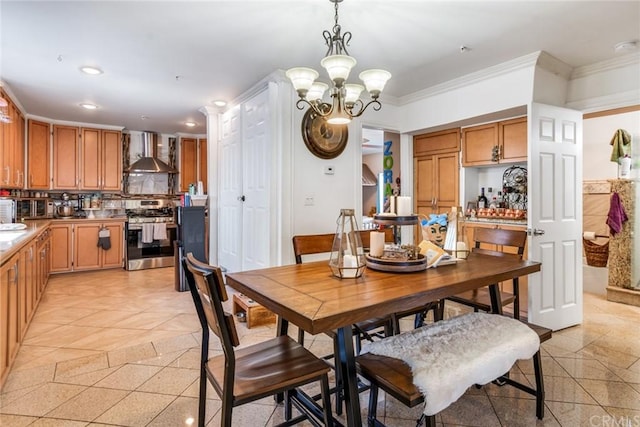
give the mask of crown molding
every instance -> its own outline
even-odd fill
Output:
[[[624,107],[632,106],[640,104],[640,89],[638,89],[605,96],[567,102],[565,107],[588,113]]]
[[[555,75],[559,75],[568,81],[571,76],[573,69],[571,66],[544,51],[541,51],[537,62],[537,66],[550,72]]]
[[[622,68],[627,66],[640,64],[640,52],[636,53],[633,53],[609,60],[603,61],[597,63],[575,68],[570,76],[572,80],[586,77],[592,75],[602,73],[610,70]]]
[[[537,63],[542,51],[538,51],[533,53],[490,67],[466,75],[416,92],[399,98],[400,105],[404,105],[470,85],[524,68],[534,67]]]

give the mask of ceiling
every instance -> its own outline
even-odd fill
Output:
[[[275,70],[305,65],[321,71],[321,79],[328,80],[319,63],[326,50],[321,31],[333,27],[334,7],[328,0],[184,1],[0,1],[0,78],[27,113],[51,119],[125,127],[131,130],[150,130],[165,133],[206,133],[205,119],[199,109],[219,99],[232,101]],[[405,95],[542,49],[574,68],[603,61],[630,52],[616,52],[613,46],[620,42],[640,39],[640,1],[458,1],[344,0],[340,5],[340,25],[353,34],[348,50],[358,61],[350,81],[366,68],[384,68],[393,75],[381,97],[381,102],[400,102]],[[84,65],[98,66],[105,72],[97,76],[83,75],[78,69]],[[85,101],[99,106],[91,112],[78,107]],[[186,120],[198,123],[193,129],[183,125]]]

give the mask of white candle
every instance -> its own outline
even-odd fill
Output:
[[[456,243],[456,254],[457,258],[464,259],[466,259],[468,255],[467,247],[465,242],[461,241],[460,241]]]
[[[355,255],[343,255],[343,262],[342,277],[348,278],[352,278],[356,277],[357,271],[357,259]]]
[[[396,205],[397,197],[395,196],[390,196],[390,211],[388,212],[395,214],[397,213],[397,209]]]
[[[398,216],[407,216],[411,215],[411,198],[407,196],[399,196],[397,199],[397,212]]]
[[[383,232],[372,231],[370,234],[370,256],[375,257],[380,257],[383,255],[385,239],[385,233]]]

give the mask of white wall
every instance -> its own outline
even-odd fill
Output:
[[[583,169],[583,180],[599,180],[614,179],[618,177],[618,164],[610,161],[612,149],[610,142],[617,129],[626,129],[632,136],[632,145],[635,154],[636,166],[632,172],[634,177],[640,177],[640,165],[638,161],[640,154],[640,110],[626,113],[592,118],[584,120],[583,125],[584,156]]]

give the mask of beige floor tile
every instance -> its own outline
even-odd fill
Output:
[[[577,379],[578,382],[600,405],[605,406],[630,409],[640,410],[640,392],[634,389],[626,383],[594,380],[588,379]]]
[[[101,328],[75,326],[71,325],[63,325],[51,330],[47,333],[25,340],[24,343],[30,345],[56,347],[70,347],[70,344],[74,343],[80,339],[101,332]]]
[[[171,312],[157,312],[153,311],[151,312],[145,312],[134,314],[129,317],[114,324],[110,327],[129,329],[153,329],[159,325],[169,321],[177,315]]]
[[[605,424],[598,422],[594,422],[602,419],[600,418],[609,414],[600,406],[561,402],[547,402],[547,406],[550,412],[549,416],[555,417],[559,421],[562,426],[604,426]]]
[[[115,367],[110,367],[108,368],[95,370],[95,371],[86,372],[75,375],[71,375],[57,376],[55,381],[59,383],[93,386],[94,385],[101,380],[114,372],[119,368]]]
[[[30,427],[84,427],[88,425],[88,423],[82,421],[64,420],[52,418],[40,418],[32,424],[30,424]]]
[[[499,386],[490,382],[489,384],[483,386],[482,389],[487,395],[495,397],[500,397],[522,399],[535,399],[535,396],[508,385]],[[512,369],[510,374],[510,378],[534,389],[535,381],[532,385],[529,380],[534,381],[534,377],[533,372],[530,377],[529,377],[520,372],[516,372]]]
[[[185,334],[181,333],[180,335],[174,336],[170,338],[166,338],[153,341],[154,346],[158,354],[162,354],[169,353],[181,350],[187,350],[194,347],[198,345],[194,338],[191,334]]]
[[[500,421],[503,426],[515,427],[542,426],[561,426],[546,407],[545,412],[542,420],[537,419],[536,414],[536,401],[528,399],[498,398],[494,397],[490,397],[491,402]]]
[[[14,365],[16,369],[31,369],[43,365],[48,365],[89,356],[101,354],[104,352],[97,350],[87,350],[63,348],[45,347],[51,351],[45,352],[40,350],[33,352],[32,349],[36,348],[41,349],[44,347],[26,346],[21,347],[17,360],[16,361],[17,366]],[[24,354],[24,358],[20,357]]]
[[[199,376],[181,395],[187,397],[199,398]],[[207,389],[206,394],[207,400],[220,400],[219,396],[213,388],[210,382],[207,380]]]
[[[147,342],[138,344],[112,350],[108,352],[108,360],[110,366],[119,366],[127,363],[131,363],[157,356],[156,350],[151,342]]]
[[[109,368],[106,352],[99,353],[57,363],[56,372],[56,377],[72,377],[81,374]]]
[[[0,412],[6,414],[34,416],[43,416],[55,408],[84,391],[87,387],[73,385],[48,383],[21,398],[0,407]]]
[[[88,422],[93,420],[125,397],[129,393],[126,391],[95,387],[90,387],[45,415],[48,417],[84,421]]]
[[[136,315],[130,311],[110,310],[101,310],[95,311],[95,309],[93,314],[84,317],[73,322],[74,325],[79,326],[87,326],[104,328],[107,327],[114,327],[114,325],[134,315]]]
[[[163,323],[156,326],[155,329],[161,330],[176,331],[199,331],[201,327],[200,326],[199,319],[195,313],[177,313],[174,317],[167,321]]]
[[[593,359],[556,358],[556,362],[560,365],[574,378],[582,378],[595,379],[609,381],[619,381],[623,380],[610,369],[597,360]]]
[[[178,397],[147,426],[150,427],[160,427],[173,426],[178,427],[182,426],[187,427],[197,424],[198,418],[198,398]],[[215,401],[207,400],[205,412],[205,423],[213,418],[214,414],[218,412],[221,406],[221,401]]]
[[[447,425],[451,424],[458,425],[486,427],[501,425],[489,399],[486,395],[473,395],[469,394],[464,396],[441,412],[442,420],[443,424]]]
[[[549,401],[570,402],[586,404],[597,404],[595,400],[585,391],[575,379],[568,377],[550,377],[544,376],[545,396],[545,401]],[[527,376],[530,382],[534,381],[533,376]]]
[[[636,356],[603,346],[598,345],[596,341],[576,353],[585,357],[599,360],[606,366],[617,367],[626,369],[633,365],[637,360]]]
[[[34,322],[56,324],[69,324],[75,321],[96,313],[94,309],[75,307],[62,307],[46,311],[38,311],[33,319]]]
[[[232,426],[262,426],[266,424],[275,411],[282,411],[282,405],[276,408],[274,404],[269,405],[265,405],[254,403],[250,403],[233,408],[232,414]],[[221,411],[217,411],[207,426],[221,426]]]
[[[49,364],[35,367],[31,369],[13,370],[10,373],[2,389],[3,393],[30,387],[36,385],[38,385],[53,381],[56,367],[55,364]]]
[[[49,333],[52,330],[60,327],[60,325],[51,323],[41,323],[33,320],[30,324],[24,339],[26,340],[34,338],[41,335]]]
[[[603,408],[611,415],[611,418],[607,418],[603,417],[602,419],[596,421],[602,421],[602,424],[594,424],[597,425],[608,425],[615,426],[634,427],[640,425],[640,411],[636,410],[622,408],[608,407]]]
[[[174,361],[188,350],[178,350],[180,351],[175,351],[162,354],[158,354],[158,355],[137,361],[136,363],[149,365],[156,366],[167,366]]]
[[[198,346],[198,348],[192,348],[188,350],[175,360],[168,366],[178,368],[196,369],[196,370],[200,369],[201,354],[201,350]]]
[[[115,369],[112,373],[95,384],[96,387],[100,387],[124,390],[134,390],[144,383],[160,371],[163,368],[155,366],[131,364],[127,364],[117,368],[110,368]]]
[[[176,396],[180,395],[192,384],[195,379],[199,377],[199,370],[178,368],[165,367],[143,384],[137,388],[138,391],[154,393],[170,394]]]
[[[545,357],[541,357],[542,363],[542,369],[543,375],[548,376],[563,376],[565,377],[570,376],[568,372],[556,361],[558,360],[551,357]],[[529,360],[521,360],[517,362],[517,365],[523,373],[530,375],[534,375],[534,369],[533,360],[531,359]]]
[[[22,416],[16,415],[0,414],[0,426],[5,427],[22,427],[30,425],[38,418],[34,417]]]
[[[132,392],[119,402],[93,421],[93,422],[108,424],[114,424],[119,426],[134,427],[140,427],[145,426],[160,414],[175,398],[175,396],[165,395],[152,393]]]
[[[96,330],[89,334],[79,337],[67,345],[68,346],[73,348],[98,350],[107,351],[130,345],[132,340],[143,334],[140,330],[116,328],[95,328]]]
[[[628,369],[629,369],[636,372],[640,372],[640,358],[634,362]]]

